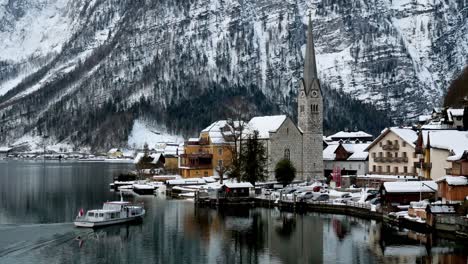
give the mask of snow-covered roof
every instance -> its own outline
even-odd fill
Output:
[[[368,174],[364,175],[358,175],[357,178],[364,179],[383,179],[404,180],[413,180],[418,179],[418,176],[397,175],[389,175],[371,174]]]
[[[423,135],[424,145],[427,146],[427,135],[429,134],[431,148],[445,149],[451,151],[453,151],[454,155],[462,155],[465,150],[468,150],[468,131],[446,130],[439,130],[435,131],[423,131]]]
[[[286,119],[288,117],[285,115],[278,115],[274,116],[265,116],[255,117],[250,120],[247,126],[248,130],[248,133],[252,133],[256,129],[259,133],[259,138],[262,139],[268,139],[270,135],[270,132],[276,132],[280,127]]]
[[[190,138],[189,137],[188,142],[199,142],[199,138]]]
[[[344,143],[346,144],[341,144],[345,149],[348,153],[351,153],[347,160],[350,161],[355,161],[366,160],[368,157],[368,152],[365,151],[370,144],[371,143],[359,143],[355,144],[349,143]],[[339,145],[330,144],[323,151],[323,159],[326,160],[335,160],[336,155],[335,152]]]
[[[204,179],[200,178],[189,178],[187,179],[179,179],[167,180],[166,183],[170,185],[181,185],[198,184],[205,184],[206,182]]]
[[[449,108],[451,109],[447,109],[447,112],[453,116],[457,116],[462,117],[464,112],[464,109],[463,108],[459,109],[455,109]]]
[[[9,147],[8,147],[0,147],[0,152],[7,152],[11,150],[13,149]]]
[[[349,132],[341,131],[327,137],[332,139],[335,138],[347,138],[351,139],[356,138],[368,138],[373,136],[365,132],[361,131],[353,132]]]
[[[397,127],[391,127],[383,130],[381,134],[372,142],[366,150],[368,150],[371,148],[383,139],[388,133],[392,132],[407,143],[408,144],[413,147],[415,147],[415,143],[418,137],[416,131],[412,130],[412,129],[407,127],[403,128]]]
[[[159,160],[162,154],[160,153],[155,153],[148,155],[153,158],[152,164],[156,164]],[[140,159],[144,157],[144,153],[140,153],[142,152],[138,153],[134,159],[134,162],[132,163],[136,164],[139,163]]]
[[[435,192],[437,189],[437,183],[434,181],[409,181],[405,182],[384,182],[383,185],[387,193],[404,193],[425,192]]]
[[[226,136],[230,136],[234,134],[235,132],[233,127],[229,124],[227,120],[220,120],[211,124],[200,132],[204,133],[208,133],[210,140],[212,144],[224,144],[229,142],[226,140]],[[233,123],[235,127],[238,127],[240,123],[239,121],[236,121]]]
[[[468,185],[468,180],[466,177],[462,176],[455,176],[447,175],[437,180],[436,182],[439,182],[446,181],[448,185],[457,186]]]
[[[409,128],[401,128],[393,127],[389,129],[397,135],[402,139],[411,145],[414,146],[414,143],[417,139],[417,132]]]
[[[233,182],[226,182],[224,185],[229,188],[252,188],[254,187],[251,183],[247,182],[239,182],[241,183]]]

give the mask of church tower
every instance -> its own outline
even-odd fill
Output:
[[[317,73],[315,53],[313,38],[311,18],[309,14],[309,20],[308,25],[306,51],[304,63],[304,73],[300,83],[298,94],[298,126],[303,132],[303,179],[322,179],[324,171],[323,162],[323,101],[321,88]]]

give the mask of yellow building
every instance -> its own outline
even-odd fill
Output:
[[[221,120],[210,125],[201,132],[199,138],[190,138],[184,145],[184,154],[180,155],[180,169],[182,177],[186,178],[203,177],[219,175],[217,169],[221,167],[228,167],[232,160],[232,155],[234,147],[234,131],[230,125],[225,120]]]

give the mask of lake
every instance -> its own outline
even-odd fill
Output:
[[[267,208],[220,210],[194,207],[193,202],[181,200],[167,200],[163,197],[149,196],[126,197],[126,199],[144,203],[147,214],[142,223],[114,226],[94,230],[74,228],[72,222],[79,209],[100,208],[105,201],[119,199],[118,195],[110,191],[108,185],[115,174],[131,169],[133,164],[39,161],[0,161],[0,263],[300,263],[467,263],[467,247],[462,243],[423,235],[408,231],[385,228],[381,223],[347,216],[315,213],[295,214]]]

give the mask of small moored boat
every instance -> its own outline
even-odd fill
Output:
[[[113,201],[104,203],[103,208],[90,210],[85,213],[81,210],[74,222],[74,225],[78,227],[96,227],[123,223],[130,222],[142,219],[145,214],[145,210],[141,204],[133,204],[129,202],[125,201],[121,197],[121,201]]]

